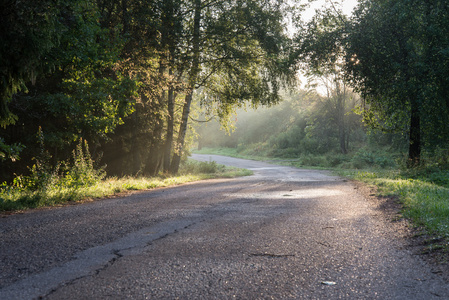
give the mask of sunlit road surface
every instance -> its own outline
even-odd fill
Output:
[[[353,184],[322,171],[315,171],[276,166],[265,163],[196,154],[195,159],[221,163],[252,169],[255,175],[244,178],[208,181],[145,192],[138,192],[128,197],[102,200],[79,205],[34,211],[0,218],[0,270],[0,299],[157,299],[449,299],[449,286],[415,255],[408,250],[403,222],[393,222],[371,201],[364,199]]]

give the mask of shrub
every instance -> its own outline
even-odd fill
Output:
[[[3,183],[0,189],[0,210],[8,210],[39,207],[70,200],[78,200],[77,189],[91,186],[99,182],[105,177],[105,173],[103,169],[95,169],[94,164],[89,152],[87,142],[80,140],[80,141],[73,153],[73,163],[67,162],[59,163],[53,168],[49,165],[50,156],[44,149],[42,139],[40,139],[41,143],[41,150],[39,155],[35,158],[36,162],[30,169],[30,174],[26,176],[20,175],[15,177],[11,185]],[[61,164],[65,170],[61,171]],[[41,131],[39,131],[40,137],[42,137]]]
[[[325,156],[315,155],[308,154],[301,157],[301,164],[305,166],[324,167],[327,165],[327,161]]]
[[[328,159],[328,165],[331,167],[336,167],[341,165],[349,160],[348,156],[343,154],[335,154],[333,155],[329,154]]]
[[[183,174],[210,174],[222,172],[224,171],[224,166],[220,165],[219,165],[214,161],[205,162],[201,162],[190,160],[183,162],[180,167],[180,173]]]
[[[371,151],[365,148],[360,148],[354,155],[352,159],[352,163],[355,168],[359,169],[369,167],[379,167],[384,168],[391,167],[395,167],[396,163],[393,157],[385,152],[381,151]]]

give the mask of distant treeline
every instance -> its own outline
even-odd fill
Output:
[[[238,110],[234,117],[234,128],[226,132],[218,122],[214,121],[196,126],[198,149],[204,148],[234,148],[241,154],[278,158],[298,159],[304,164],[325,167],[332,167],[336,166],[352,168],[358,168],[372,166],[391,167],[396,165],[395,156],[403,156],[407,149],[408,140],[404,134],[398,133],[388,133],[368,128],[362,121],[362,117],[358,112],[362,103],[360,97],[349,88],[344,87],[339,95],[335,89],[330,89],[326,96],[319,94],[313,90],[284,95],[285,100],[275,107],[258,109]],[[344,162],[348,162],[345,167]]]

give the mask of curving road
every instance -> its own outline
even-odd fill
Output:
[[[365,199],[353,184],[326,172],[283,167],[260,162],[207,155],[194,155],[194,159],[248,168],[254,171],[254,175],[244,178],[206,181],[175,187],[135,193],[127,197],[107,199],[79,205],[32,211],[0,218],[0,299],[145,299],[412,299],[449,299],[449,285],[408,249],[406,223],[392,221],[375,202]]]

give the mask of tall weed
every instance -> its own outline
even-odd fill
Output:
[[[105,178],[106,174],[103,167],[98,169],[94,168],[94,162],[91,157],[87,141],[81,139],[75,150],[73,150],[73,164],[68,166],[68,170],[63,179],[65,186],[70,187],[89,186],[93,185],[98,182]]]
[[[70,200],[79,200],[80,197],[78,189],[88,187],[97,184],[105,177],[105,173],[103,169],[96,169],[90,154],[87,142],[81,139],[73,152],[73,161],[58,163],[55,167],[51,167],[50,162],[51,157],[44,148],[42,131],[39,129],[39,139],[41,150],[39,154],[35,159],[35,163],[30,169],[30,174],[25,176],[24,175],[16,176],[11,184],[3,183],[0,187],[0,210],[6,210],[32,208],[54,204]]]

